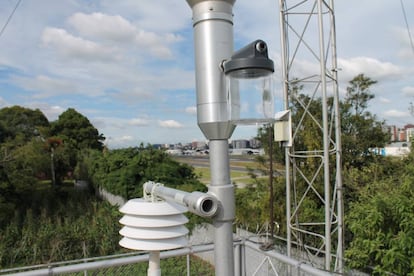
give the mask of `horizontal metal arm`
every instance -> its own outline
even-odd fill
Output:
[[[191,192],[191,193],[171,188],[165,187],[161,184],[150,181],[145,183],[144,184],[144,194],[150,194],[157,197],[161,198],[165,200],[171,200],[175,202],[183,205],[187,207],[189,211],[200,216],[210,218],[214,216],[217,212],[218,208],[218,201],[214,195],[208,193],[196,192]]]

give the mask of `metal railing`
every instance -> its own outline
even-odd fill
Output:
[[[66,262],[54,263],[29,267],[23,267],[11,269],[0,270],[0,275],[32,276],[53,275],[145,275],[147,268],[145,264],[149,259],[149,254],[146,252],[125,254],[94,258],[82,259]],[[301,276],[316,275],[321,276],[334,274],[312,267],[308,264],[288,257],[274,250],[265,251],[261,249],[261,244],[248,240],[238,240],[234,242],[235,270],[235,275],[245,276],[256,275],[297,275]],[[214,249],[214,244],[201,244],[180,249],[161,252],[160,257],[163,261],[170,258],[181,258],[180,262],[184,264],[175,266],[174,271],[169,271],[161,270],[164,275],[214,275],[213,264],[208,264],[204,266],[196,266],[200,259],[210,259]]]

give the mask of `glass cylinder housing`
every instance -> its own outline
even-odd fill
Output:
[[[229,100],[228,103],[229,117],[232,122],[237,125],[264,124],[274,122],[274,95],[271,75],[265,76],[254,78],[236,78],[227,76],[227,91]]]
[[[274,122],[274,95],[272,87],[272,74],[274,71],[274,64],[272,60],[268,58],[267,44],[261,40],[256,40],[233,54],[231,58],[223,62],[222,66],[226,77],[228,104],[228,108],[230,120],[233,124],[264,124]]]

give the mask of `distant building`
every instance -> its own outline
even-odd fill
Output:
[[[403,127],[404,128],[399,128],[394,125],[384,127],[384,131],[390,135],[390,142],[407,142],[411,141],[414,137],[414,125],[412,124],[408,124]]]
[[[409,142],[394,142],[384,148],[384,154],[382,155],[389,156],[404,156],[409,154],[411,149],[410,144]]]
[[[398,128],[394,125],[390,126],[386,126],[385,132],[390,134],[390,140],[391,142],[398,141],[397,129]]]
[[[183,151],[180,149],[170,149],[166,150],[166,154],[167,153],[171,155],[183,155]]]
[[[161,149],[164,147],[160,144],[152,144],[151,146],[155,149]]]
[[[250,143],[250,147],[256,149],[261,147],[261,143],[260,140],[256,139],[252,138],[254,139],[250,139],[249,141]]]
[[[396,141],[406,141],[407,137],[406,139],[406,133],[405,129],[399,129],[398,136],[398,140]]]
[[[233,140],[231,143],[231,145],[233,149],[250,148],[250,142],[247,140]]]
[[[197,149],[199,150],[203,150],[208,148],[208,147],[205,141],[193,141],[192,144],[192,149],[197,150]]]
[[[404,127],[406,134],[406,141],[409,142],[413,140],[414,136],[414,125],[410,124],[406,125]]]

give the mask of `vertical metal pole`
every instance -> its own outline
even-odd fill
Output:
[[[215,245],[214,249],[215,261],[215,275],[220,276],[234,275],[233,237],[233,231],[232,226],[235,216],[235,204],[234,187],[231,183],[230,178],[229,160],[228,149],[228,140],[211,140],[209,144],[210,153],[211,184],[209,187],[209,191],[217,197],[221,205],[218,214],[213,219],[213,224],[215,228]]]
[[[219,202],[219,209],[217,215],[212,219],[215,230],[215,245],[214,249],[215,263],[215,276],[227,276],[234,275],[233,231],[232,226],[235,216],[235,204],[234,187],[231,183],[228,148],[228,141],[235,127],[229,120],[227,104],[227,95],[225,77],[220,67],[221,63],[233,55],[233,21],[232,10],[235,0],[186,0],[193,12],[193,23],[196,65],[197,118],[199,127],[209,141],[209,147],[211,178],[211,184],[208,191],[215,195]]]
[[[288,55],[286,36],[287,36],[286,29],[285,14],[285,0],[279,0],[280,20],[280,29],[281,51],[282,58],[281,59],[282,70],[283,86],[283,90],[284,108],[285,110],[289,109],[289,91],[288,82],[289,78],[288,74],[289,70],[287,69]],[[287,256],[291,258],[291,227],[290,223],[291,213],[291,195],[290,162],[290,150],[287,146],[285,149],[285,170],[286,192],[286,218],[287,252]],[[289,268],[290,271],[290,265]]]
[[[274,173],[273,168],[273,148],[274,138],[273,129],[272,125],[269,125],[268,129],[269,133],[268,132],[269,152],[269,212],[270,234],[270,241],[269,241],[272,245],[274,242],[274,200],[273,181],[273,177]]]
[[[240,255],[240,276],[246,276],[246,268],[245,251],[245,245],[244,240],[240,245],[239,249]]]
[[[147,274],[149,276],[161,276],[160,261],[160,252],[158,251],[150,251],[149,254],[149,264]]]
[[[234,267],[235,274],[233,275],[237,276],[241,276],[241,245],[239,244],[237,245],[236,245],[234,249],[235,251],[234,255],[235,261],[235,269]]]
[[[326,81],[326,65],[324,61],[325,59],[325,44],[324,40],[323,17],[323,5],[322,0],[318,0],[318,13],[319,35],[319,42],[320,56],[321,60],[320,65],[321,87],[322,91],[322,110],[323,132],[323,146],[324,178],[324,189],[325,211],[325,269],[330,271],[331,257],[331,225],[330,186],[329,163],[329,147],[330,139],[329,141],[328,114],[327,100]]]
[[[187,269],[187,276],[191,276],[191,269],[190,258],[190,254],[188,254],[186,255]]]
[[[336,153],[336,179],[337,201],[337,209],[338,231],[337,258],[336,256],[337,263],[337,267],[335,271],[342,273],[344,272],[344,209],[343,200],[342,167],[342,153],[341,130],[341,119],[339,105],[338,73],[337,61],[336,42],[336,32],[334,6],[334,0],[330,0],[331,15],[331,40],[332,60],[333,90],[334,94],[335,122]]]
[[[291,217],[292,213],[297,214],[301,206],[297,206],[295,199],[297,195],[296,184],[297,178],[306,181],[306,177],[299,174],[294,157],[312,158],[312,151],[296,152],[294,148],[286,149],[285,153],[286,159],[286,203],[288,256],[291,254],[293,240],[296,236],[301,244],[302,236],[309,234],[313,236],[321,237],[324,245],[325,259],[323,266],[329,271],[333,270],[332,259],[333,250],[337,249],[336,267],[335,271],[343,271],[343,237],[344,233],[343,226],[342,173],[341,131],[338,88],[337,77],[335,19],[334,20],[333,0],[291,1],[292,5],[288,5],[289,0],[279,0],[280,8],[280,24],[282,56],[282,68],[283,72],[286,109],[288,109],[288,103],[294,101],[289,94],[290,75],[300,63],[296,64],[295,60],[302,58],[300,54],[308,55],[310,50],[311,55],[321,66],[311,75],[301,77],[298,81],[308,84],[315,83],[315,91],[321,91],[322,109],[322,116],[320,124],[323,133],[322,150],[317,151],[323,153],[322,160],[322,171],[316,171],[309,185],[316,185],[320,178],[323,183],[323,194],[320,198],[324,207],[324,215],[325,219],[323,233],[306,231],[306,228],[300,229],[300,224],[295,225]],[[335,121],[335,141],[331,140],[330,126],[334,122],[329,122],[328,96],[327,82],[332,82],[334,102],[333,110],[335,114],[330,119]],[[319,35],[316,41],[307,39],[305,33],[311,30],[314,16],[316,20]],[[330,35],[329,44],[325,37],[327,33],[324,29],[325,22],[328,18],[323,16],[330,16]],[[335,223],[338,223],[338,236],[336,249],[333,240],[332,229]],[[330,160],[335,155],[336,159],[336,176],[331,175]],[[298,124],[293,138],[302,131]],[[329,64],[329,56],[332,60],[332,68],[328,68]],[[304,25],[296,23],[302,18]],[[311,112],[306,106],[303,112]],[[289,42],[289,35],[294,38]],[[336,147],[330,150],[331,144]],[[332,181],[335,176],[335,187]],[[330,50],[333,52],[328,56]],[[313,225],[314,221],[308,224]],[[303,193],[303,197],[308,196]],[[292,18],[291,22],[287,21]],[[337,215],[335,212],[337,207]]]

